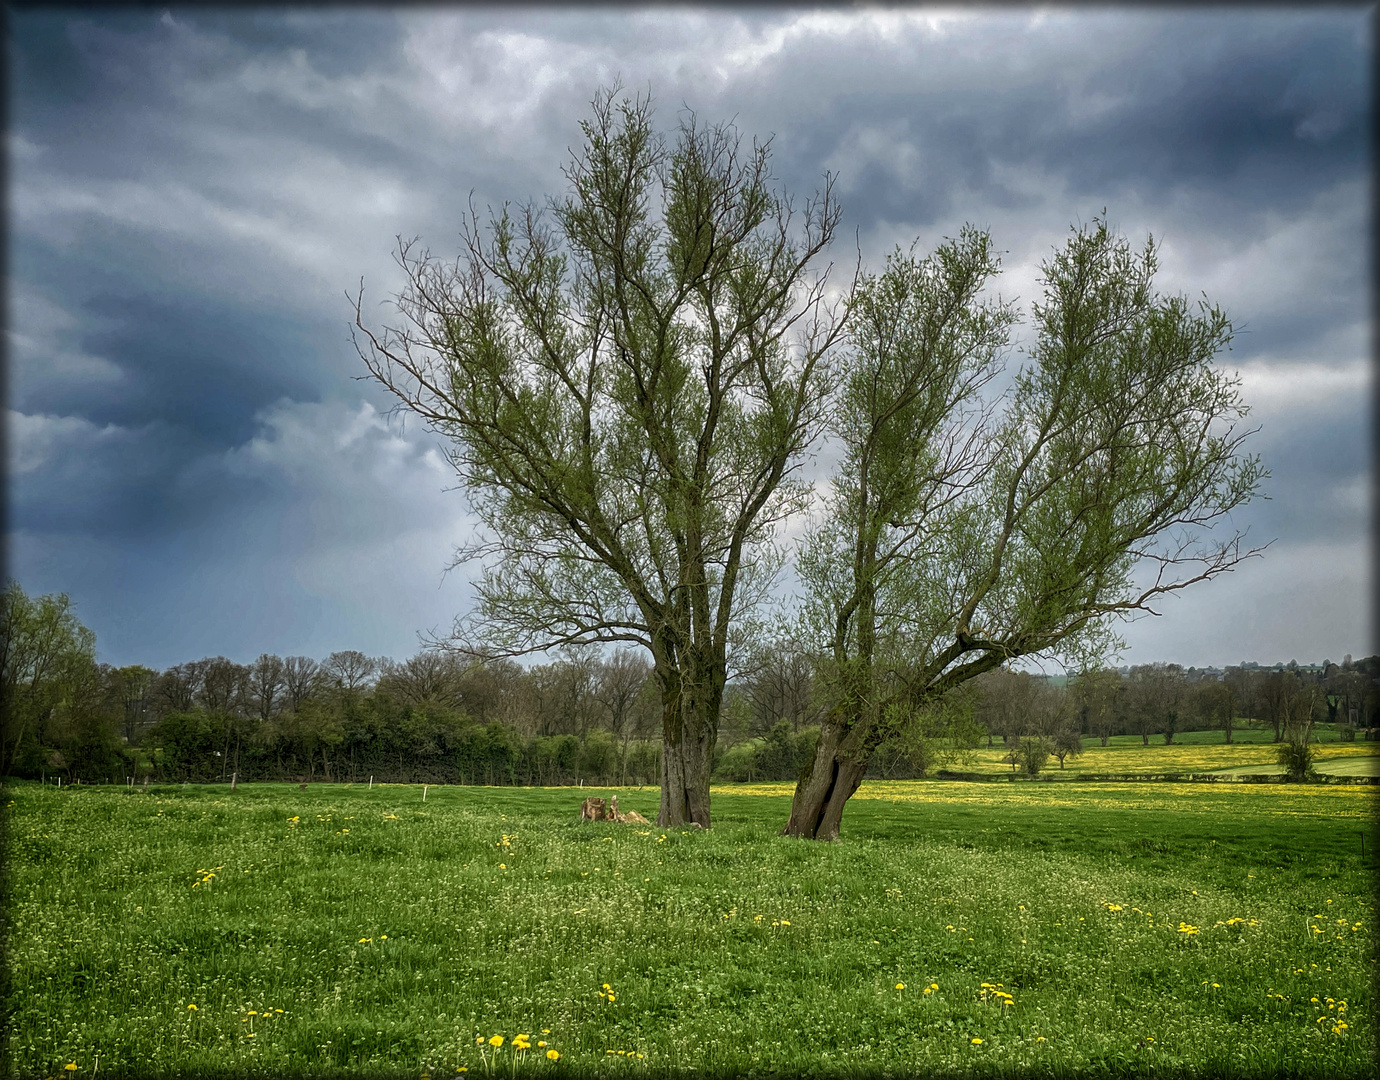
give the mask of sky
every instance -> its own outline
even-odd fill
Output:
[[[395,414],[351,345],[352,294],[363,281],[366,318],[382,323],[403,280],[392,259],[396,236],[419,237],[438,255],[458,255],[461,211],[563,194],[563,167],[596,92],[613,81],[652,94],[661,128],[672,131],[685,107],[771,141],[779,188],[805,198],[832,172],[845,209],[834,260],[876,266],[894,246],[930,248],[969,221],[989,230],[1004,259],[999,291],[1030,312],[1042,259],[1101,211],[1137,245],[1150,233],[1160,245],[1159,290],[1220,302],[1239,330],[1222,366],[1239,373],[1269,494],[1232,516],[1265,556],[1164,602],[1161,615],[1124,626],[1122,663],[1310,662],[1371,654],[1370,215],[1372,12],[1369,8],[675,7],[10,9],[8,43],[7,573],[31,595],[66,592],[108,663],[162,667],[214,654],[245,662],[264,652],[322,657],[340,648],[403,659],[472,603],[467,572],[445,569],[475,523],[435,435]]]

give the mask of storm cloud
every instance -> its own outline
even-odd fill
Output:
[[[555,195],[592,95],[613,81],[652,95],[665,128],[688,110],[771,141],[778,184],[804,199],[834,173],[846,209],[835,261],[876,263],[894,246],[931,245],[969,221],[990,229],[1004,255],[1003,296],[1037,300],[1040,261],[1078,224],[1103,211],[1130,237],[1160,242],[1160,288],[1221,302],[1239,330],[1223,364],[1240,372],[1271,495],[1236,516],[1267,554],[1126,628],[1127,662],[1312,661],[1374,651],[1370,626],[1370,168],[1372,16],[1362,9],[732,9],[675,7],[635,9],[25,10],[10,12],[8,449],[9,573],[31,593],[67,591],[110,662],[165,665],[216,652],[244,661],[263,651],[320,655],[343,647],[401,656],[471,602],[464,571],[444,572],[474,522],[435,437],[387,411],[349,342],[350,299],[363,281],[366,316],[383,321],[401,278],[390,257],[399,234],[453,255],[462,212]]]

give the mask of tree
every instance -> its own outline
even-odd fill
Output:
[[[113,674],[113,688],[118,696],[122,714],[125,741],[133,745],[140,729],[147,720],[152,689],[158,673],[142,665],[130,665],[115,670]]]
[[[1315,753],[1311,744],[1312,728],[1324,698],[1323,690],[1317,682],[1302,682],[1292,669],[1283,673],[1287,681],[1285,690],[1279,703],[1279,712],[1282,722],[1282,738],[1277,741],[1276,752],[1279,763],[1284,766],[1289,780],[1304,781],[1315,778],[1314,759]]]
[[[1138,255],[1099,218],[1044,264],[1043,302],[1034,306],[1036,334],[1029,365],[1019,372],[1001,413],[978,392],[995,372],[1013,316],[1007,306],[977,299],[999,265],[987,235],[969,227],[926,260],[898,252],[858,289],[840,390],[830,405],[831,429],[842,449],[825,520],[810,536],[799,565],[808,593],[805,618],[831,654],[834,706],[823,724],[817,755],[796,789],[786,834],[832,840],[874,748],[928,700],[1019,656],[1040,655],[1076,665],[1114,645],[1116,618],[1152,610],[1156,598],[1228,571],[1245,557],[1238,534],[1216,542],[1204,532],[1252,497],[1265,474],[1256,457],[1241,454],[1239,381],[1214,365],[1232,329],[1220,309],[1154,293],[1154,242]]]
[[[283,706],[287,683],[286,665],[282,658],[272,654],[261,654],[251,666],[249,674],[249,689],[252,706],[259,719],[266,724]]]
[[[1082,737],[1075,722],[1069,722],[1059,728],[1054,735],[1051,748],[1052,752],[1059,762],[1060,770],[1064,769],[1066,758],[1076,758],[1082,754]]]
[[[153,694],[156,709],[162,716],[172,712],[186,713],[192,709],[201,695],[209,659],[204,659],[178,665],[165,670],[156,681]]]
[[[1074,681],[1073,692],[1076,705],[1086,718],[1089,733],[1097,737],[1103,747],[1107,746],[1115,725],[1117,713],[1117,698],[1123,691],[1122,678],[1117,670],[1093,668],[1079,673]]]
[[[0,705],[3,709],[3,766],[5,774],[36,774],[45,766],[45,748],[52,749],[45,729],[52,721],[67,724],[87,710],[95,708],[100,684],[95,658],[95,634],[77,620],[66,594],[49,594],[30,599],[17,582],[11,582],[0,595]],[[64,768],[71,764],[64,755]]]
[[[842,312],[825,304],[824,276],[812,270],[838,225],[839,210],[830,181],[798,218],[790,199],[770,190],[768,145],[745,146],[733,127],[683,119],[673,145],[654,131],[650,101],[621,99],[616,87],[597,96],[579,148],[565,169],[570,193],[561,201],[498,214],[483,232],[472,209],[462,226],[464,253],[453,266],[401,241],[397,257],[408,281],[397,302],[403,326],[374,332],[365,326],[356,297],[357,346],[370,374],[450,444],[450,457],[486,530],[455,556],[481,565],[475,617],[459,620],[445,644],[478,655],[514,655],[597,642],[641,645],[650,655],[661,698],[663,751],[660,824],[710,823],[709,778],[731,648],[744,630],[743,617],[771,586],[778,565],[773,526],[804,503],[806,488],[795,475],[820,422],[827,358],[841,332]]]
[[[756,730],[767,731],[782,719],[789,721],[793,734],[798,734],[802,725],[809,725],[817,719],[817,710],[813,690],[813,659],[798,642],[786,637],[763,645],[756,650],[749,664],[750,672],[745,678],[745,688],[753,707]]]
[[[634,735],[642,734],[647,728],[649,696],[647,692],[651,671],[650,665],[634,651],[619,649],[602,664],[597,674],[593,694],[606,711],[610,730],[619,741],[619,768],[620,784],[626,783],[626,768],[629,743]]]
[[[285,696],[285,708],[291,712],[296,712],[304,701],[315,691],[322,674],[321,666],[313,659],[302,656],[289,656],[283,662],[283,688]]]
[[[380,666],[379,662],[356,650],[345,650],[332,653],[322,666],[322,673],[327,681],[336,689],[355,695],[369,687]]]
[[[1236,695],[1233,682],[1226,678],[1220,681],[1204,677],[1196,686],[1193,700],[1196,711],[1208,728],[1221,728],[1224,733],[1224,743],[1231,744],[1235,721]]]
[[[1292,671],[1274,671],[1257,678],[1256,697],[1261,717],[1273,727],[1273,742],[1279,743],[1283,740],[1291,701],[1298,689],[1298,676]]]
[[[1024,773],[1030,777],[1034,777],[1042,770],[1053,750],[1052,741],[1042,736],[1022,737],[1017,752],[1018,760]]]
[[[1132,667],[1128,684],[1131,700],[1129,704],[1132,720],[1145,745],[1149,744],[1150,735],[1159,732],[1163,734],[1165,745],[1171,745],[1178,726],[1184,689],[1183,671],[1179,665],[1159,662]]]

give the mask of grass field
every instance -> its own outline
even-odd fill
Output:
[[[868,781],[848,808],[839,845],[781,839],[791,784],[716,787],[714,828],[707,833],[577,821],[584,789],[442,788],[284,785],[126,790],[8,786],[9,1064],[17,1077],[327,1076],[586,1075],[1125,1075],[1370,1076],[1374,1062],[1374,787],[1147,783],[1003,784]],[[654,818],[656,790],[622,790],[619,802]]]

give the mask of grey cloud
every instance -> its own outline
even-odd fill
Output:
[[[396,652],[466,602],[462,576],[439,573],[470,521],[424,431],[391,432],[360,403],[388,404],[366,383],[348,339],[346,293],[366,277],[366,313],[387,321],[393,234],[418,235],[440,255],[455,253],[460,211],[561,192],[561,169],[593,91],[619,73],[630,92],[652,87],[664,127],[688,104],[708,121],[735,117],[744,135],[772,135],[780,185],[804,197],[834,168],[847,212],[836,260],[851,265],[854,228],[869,262],[920,234],[928,244],[973,219],[1010,252],[1001,291],[1032,300],[1039,259],[1104,204],[1128,233],[1166,238],[1161,286],[1219,299],[1244,327],[1228,363],[1245,363],[1263,400],[1258,447],[1275,473],[1272,502],[1251,508],[1249,523],[1294,553],[1251,569],[1275,592],[1320,535],[1352,552],[1365,542],[1366,383],[1305,373],[1364,361],[1370,322],[1366,293],[1369,14],[1359,11],[961,11],[942,17],[921,9],[516,9],[185,10],[163,21],[158,11],[26,10],[11,13],[12,394],[27,440],[11,491],[14,564],[27,588],[61,588],[91,597],[85,614],[132,659],[170,663],[195,653],[350,647]],[[194,610],[199,603],[230,612],[218,630],[186,617],[184,656],[148,609]],[[1136,629],[1137,651],[1169,640]],[[1317,591],[1335,590],[1322,568],[1309,577]]]

